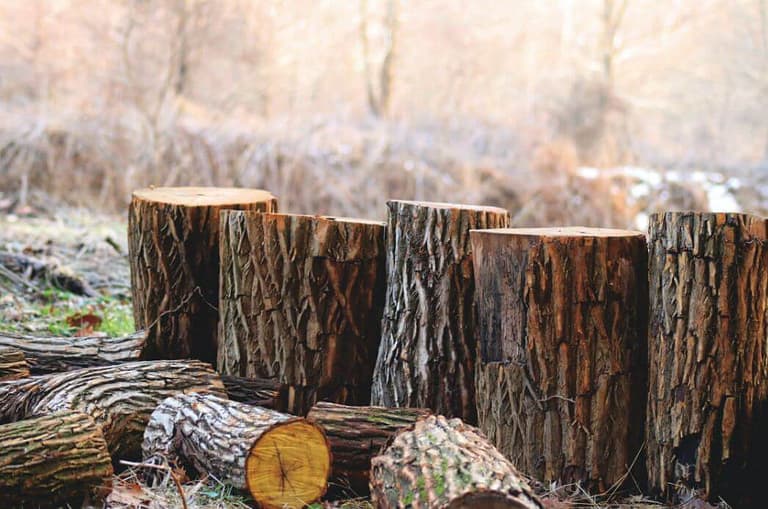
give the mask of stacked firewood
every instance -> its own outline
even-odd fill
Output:
[[[140,460],[149,482],[164,468],[181,467],[190,475],[211,476],[247,492],[261,508],[301,507],[339,493],[369,494],[376,507],[542,508],[526,478],[598,492],[628,490],[644,485],[661,497],[675,498],[674,486],[699,491],[711,500],[725,494],[751,505],[750,472],[760,472],[766,457],[758,431],[768,407],[768,278],[768,235],[765,220],[742,214],[669,213],[652,216],[649,240],[640,232],[591,228],[510,229],[503,208],[391,200],[387,222],[277,213],[277,200],[265,191],[212,188],[156,188],[135,192],[129,215],[129,246],[137,333],[117,338],[48,338],[0,334],[0,489],[0,500],[8,506],[52,506],[105,496],[120,460]]]

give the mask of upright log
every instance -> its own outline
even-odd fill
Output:
[[[89,415],[67,411],[0,426],[0,504],[4,507],[81,507],[85,497],[92,500],[104,498],[111,491],[113,470],[111,461],[101,429]]]
[[[470,229],[496,228],[508,226],[508,212],[499,208],[420,202],[390,201],[387,234],[387,288],[381,341],[373,379],[371,404],[392,407],[426,407],[444,415],[460,417],[469,422],[475,422],[474,380],[475,342],[473,295],[474,286]]]
[[[220,212],[226,209],[273,211],[277,209],[276,199],[266,191],[248,189],[183,187],[185,188],[154,188],[135,191],[129,208],[128,227],[129,253],[135,324],[139,328],[148,330],[146,359],[195,358],[216,365],[218,317],[217,309],[219,282],[219,234]]]
[[[457,419],[447,420],[441,416],[431,416],[416,422],[411,428],[399,433],[382,453],[372,460],[371,485],[372,501],[377,508],[383,509],[409,507],[466,509],[541,509],[542,505],[522,476],[504,456],[474,428]]]
[[[247,489],[259,506],[266,509],[290,507],[303,507],[319,499],[325,491],[330,470],[330,448],[321,428],[304,419],[207,395],[188,394],[167,398],[154,411],[145,432],[142,446],[145,463],[161,463],[166,461],[188,467],[241,489]]]
[[[29,366],[22,351],[14,348],[0,347],[0,381],[5,381],[14,380],[30,376]]]
[[[220,326],[219,369],[222,373],[250,377],[276,378],[279,382],[316,391],[316,399],[358,404],[368,403],[370,396],[370,381],[378,343],[384,291],[383,262],[383,223],[351,219],[239,211],[227,211],[222,214]],[[290,413],[304,414],[309,408],[288,407]]]
[[[146,361],[121,364],[116,366],[87,368],[58,374],[46,375],[9,382],[0,383],[0,422],[12,422],[35,416],[67,410],[78,411],[91,415],[102,428],[111,454],[118,458],[137,458],[140,454],[141,439],[150,414],[163,399],[181,392],[189,393],[200,392],[227,397],[219,377],[208,365],[198,361]]]
[[[0,332],[0,346],[13,348],[20,351],[26,359],[31,374],[36,375],[53,373],[89,367],[112,365],[116,363],[141,360],[146,340],[146,331],[139,331],[130,334],[114,337],[89,336],[85,337],[60,337],[34,336],[14,333]]]
[[[765,412],[768,401],[768,358],[766,352],[766,329],[768,250],[765,219],[743,214],[669,212],[650,216],[650,275],[649,380],[647,426],[648,470],[651,489],[673,496],[673,486],[702,489],[710,501],[722,497],[736,508],[764,506],[763,479],[767,466],[765,449],[759,452],[758,443],[765,443]]]
[[[627,478],[628,470],[642,449],[646,369],[647,255],[645,237],[641,232],[586,228],[473,230],[472,241],[475,255],[476,303],[478,309],[480,357],[477,369],[477,405],[480,428],[515,465],[543,482],[580,483],[602,491]],[[641,477],[641,468],[632,474]]]
[[[380,452],[389,439],[397,432],[413,424],[416,420],[429,414],[428,409],[391,408],[364,406],[348,406],[325,402],[319,402],[308,412],[307,419],[316,423],[324,430],[330,442],[333,460],[333,485],[338,486],[354,495],[364,495],[368,490],[371,465],[371,459]]]

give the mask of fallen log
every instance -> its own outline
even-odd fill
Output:
[[[49,285],[74,294],[89,297],[95,297],[99,295],[86,280],[67,267],[51,261],[44,261],[21,253],[0,252],[0,265],[22,278],[22,281],[40,280]]]
[[[381,509],[408,507],[443,508],[480,508],[541,509],[542,505],[522,476],[504,456],[474,428],[457,419],[448,420],[441,416],[430,416],[415,423],[412,427],[400,432],[380,455],[373,458],[371,476],[371,494],[374,505]]]
[[[768,270],[768,238],[765,219],[744,214],[670,212],[651,215],[649,226],[650,251],[649,268],[650,281],[649,376],[647,431],[647,461],[650,489],[674,499],[676,488],[701,489],[711,501],[723,498],[735,507],[758,507],[763,505],[762,474],[768,467],[764,434],[768,401],[768,353],[766,349],[768,294],[765,275]]]
[[[145,432],[142,447],[145,463],[154,464],[168,462],[173,465],[181,465],[189,470],[214,477],[239,489],[247,489],[261,508],[303,507],[319,499],[325,492],[331,465],[330,447],[321,428],[305,419],[208,395],[198,394],[185,394],[165,399],[153,412]]]
[[[387,230],[387,286],[381,342],[374,372],[371,404],[389,407],[417,407],[430,408],[437,413],[475,422],[474,369],[476,346],[473,295],[474,286],[470,229],[507,227],[508,211],[499,208],[420,202],[388,201],[389,215]]]
[[[30,376],[29,366],[22,351],[14,348],[0,347],[0,381],[5,381],[14,380]]]
[[[0,426],[0,504],[4,507],[80,507],[84,499],[103,499],[111,490],[113,470],[111,461],[101,429],[90,416],[79,412],[66,411]]]
[[[181,187],[143,189],[134,192],[129,211],[128,242],[135,324],[137,328],[148,329],[146,357],[150,359],[195,358],[216,365],[218,324],[219,278],[219,215],[223,209],[240,209],[264,211],[276,211],[277,200],[267,191],[249,189]]]
[[[284,411],[287,403],[289,387],[274,380],[268,379],[253,379],[228,375],[222,375],[221,378],[229,399],[233,401],[259,407],[280,411]]]
[[[384,289],[384,223],[343,218],[241,211],[225,211],[222,215],[221,238],[221,271],[219,371],[226,374],[251,377],[274,378],[290,386],[314,388],[317,399],[352,404],[369,403],[371,376],[379,341]],[[304,414],[309,408],[288,408],[291,413]]]
[[[319,402],[308,412],[307,419],[316,423],[324,430],[330,443],[333,461],[333,484],[357,495],[366,494],[368,488],[372,458],[379,453],[388,440],[397,432],[411,425],[419,418],[429,415],[430,411],[426,409],[370,407],[356,407],[324,402]]]
[[[21,351],[29,365],[30,372],[34,375],[54,373],[89,367],[106,366],[122,362],[137,361],[143,359],[143,352],[146,341],[146,332],[138,331],[133,333],[116,337],[89,336],[85,337],[56,337],[36,336],[5,332],[0,332],[0,346],[10,347]]]
[[[116,366],[97,367],[29,378],[16,381],[0,383],[0,422],[12,422],[35,416],[67,410],[78,411],[91,415],[102,428],[111,454],[116,458],[139,458],[142,435],[150,414],[163,399],[181,392],[202,392],[226,397],[222,382],[217,374],[208,365],[198,361],[146,361],[120,364]]]
[[[627,479],[630,466],[634,464],[633,478],[642,477],[641,461],[633,461],[642,449],[646,393],[647,263],[646,241],[642,232],[574,227],[564,228],[504,229],[471,232],[475,259],[475,299],[478,312],[479,357],[476,377],[479,426],[490,440],[518,467],[541,482],[583,483],[586,488],[601,492]]]

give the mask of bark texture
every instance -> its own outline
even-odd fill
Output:
[[[111,461],[101,429],[90,416],[79,412],[63,412],[0,426],[0,503],[4,507],[59,507],[68,503],[72,507],[79,507],[84,498],[104,498],[111,490],[113,470]]]
[[[325,431],[331,446],[333,461],[333,484],[340,486],[359,496],[367,493],[372,458],[381,452],[382,448],[395,433],[413,424],[418,418],[429,416],[429,410],[424,409],[371,407],[355,407],[319,401],[308,413],[307,418],[316,423]]]
[[[651,216],[649,229],[650,247],[650,269],[649,386],[647,432],[648,456],[647,463],[651,488],[672,495],[671,484],[701,488],[712,501],[721,496],[736,507],[762,506],[762,477],[767,468],[765,452],[750,454],[763,439],[768,385],[768,364],[766,360],[766,328],[768,252],[765,219],[740,214],[688,213],[666,213]]]
[[[35,416],[67,410],[80,411],[92,416],[102,428],[112,456],[119,458],[136,458],[140,456],[141,439],[150,414],[163,399],[178,393],[204,392],[226,397],[222,383],[217,374],[208,365],[198,361],[148,361],[121,364],[117,366],[88,368],[58,374],[46,375],[10,382],[0,383],[0,422],[13,422]]]
[[[371,404],[389,407],[425,407],[443,415],[460,417],[469,422],[475,422],[474,367],[476,348],[473,297],[474,286],[470,229],[498,228],[508,226],[508,212],[498,208],[420,202],[390,201],[387,235],[387,288],[381,341],[373,379]]]
[[[374,505],[381,509],[409,507],[429,508],[492,507],[522,509],[542,509],[541,504],[522,476],[515,468],[477,429],[467,425],[458,419],[447,420],[441,416],[430,416],[415,423],[411,428],[399,433],[382,453],[373,459],[371,475],[371,494]]]
[[[287,406],[288,401],[289,387],[276,381],[268,379],[252,379],[227,375],[221,376],[228,398],[232,401],[279,411],[283,411]]]
[[[320,498],[325,491],[330,468],[330,447],[321,429],[303,419],[273,411],[202,394],[187,394],[168,398],[159,405],[153,413],[144,435],[142,447],[145,463],[170,463],[191,467],[194,471],[212,476],[239,489],[248,489],[259,506],[266,508],[301,507]]]
[[[0,333],[0,346],[7,346],[21,351],[28,362],[31,374],[36,375],[60,372],[89,367],[110,365],[121,362],[141,360],[146,340],[146,334],[143,330],[126,335],[115,337],[43,337],[4,332]]]
[[[137,327],[148,331],[146,354],[147,359],[196,358],[216,365],[218,318],[217,310],[219,283],[219,235],[220,211],[227,209],[241,209],[265,211],[275,211],[277,207],[276,199],[266,191],[228,188],[190,188],[147,188],[135,192],[129,209],[128,226],[129,253],[135,322]]]
[[[495,445],[522,470],[543,482],[584,483],[590,488],[601,491],[620,483],[642,449],[646,378],[647,282],[647,249],[643,233],[619,230],[574,228],[510,229],[472,232],[476,285],[475,297],[479,318],[478,334],[481,358],[477,368],[477,404],[480,427]],[[642,468],[632,474],[642,478]]]
[[[16,380],[30,376],[29,366],[22,351],[14,348],[0,347],[0,381]]]
[[[379,338],[384,289],[383,262],[383,223],[347,219],[238,211],[227,211],[222,216],[221,263],[221,325],[219,357],[219,369],[222,373],[241,376],[271,378],[292,386],[316,390],[315,396],[321,400],[365,405],[370,399],[370,382]],[[304,414],[309,408],[290,407],[290,413]]]

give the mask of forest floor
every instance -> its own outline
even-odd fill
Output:
[[[0,332],[7,331],[46,335],[68,336],[101,334],[118,335],[134,331],[131,302],[125,219],[118,216],[100,215],[89,210],[56,207],[56,211],[30,210],[15,214],[3,213],[0,206]],[[146,509],[183,508],[188,509],[242,509],[252,507],[252,502],[245,495],[214,479],[189,480],[180,472],[169,473],[161,483],[150,488],[141,482],[135,466],[125,465],[125,469],[114,477],[114,489],[107,502],[106,508],[117,509],[141,508]],[[576,490],[559,489],[551,490],[538,486],[548,509],[597,508],[648,509],[661,506],[638,497],[620,502],[605,497],[595,498]],[[373,509],[369,502],[359,499],[311,507],[334,507],[348,509]],[[697,499],[678,507],[689,509],[713,508]]]

